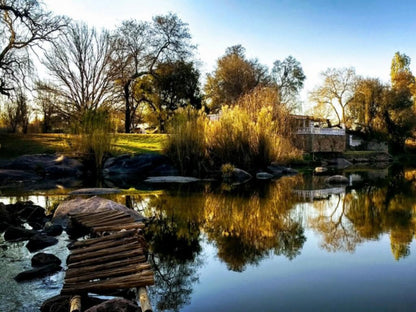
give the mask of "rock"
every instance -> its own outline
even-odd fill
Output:
[[[0,232],[2,232],[6,230],[11,224],[15,224],[17,223],[13,221],[16,221],[14,217],[13,219],[11,214],[3,203],[0,203]]]
[[[117,194],[121,192],[120,189],[114,188],[85,188],[76,190],[70,192],[69,195],[98,195],[113,194]]]
[[[117,299],[113,299],[109,300],[85,310],[85,312],[102,312],[109,311],[128,312],[140,312],[141,310],[136,304],[126,299],[122,298],[122,299],[118,298]]]
[[[21,170],[5,169],[0,169],[0,185],[8,186],[12,186],[17,184],[21,184],[27,182],[33,182],[41,180],[41,177],[31,172]],[[14,185],[9,185],[12,184]]]
[[[262,180],[266,180],[271,179],[275,176],[271,174],[266,172],[259,172],[257,173],[256,174],[256,179]]]
[[[267,168],[268,171],[275,176],[290,175],[294,175],[298,173],[298,171],[294,169],[287,167],[282,166],[275,164],[271,164],[273,165],[269,165]]]
[[[19,282],[35,279],[44,277],[50,275],[51,275],[63,269],[62,268],[61,266],[56,264],[49,264],[47,265],[46,265],[29,270],[19,273],[15,278],[16,281]]]
[[[233,168],[231,172],[225,176],[223,176],[224,181],[232,185],[240,185],[246,183],[252,179],[252,175],[245,171],[241,169],[237,168]]]
[[[3,167],[4,168],[18,170],[31,171],[39,175],[60,176],[58,177],[67,176],[80,176],[82,172],[82,164],[77,160],[68,158],[62,155],[50,154],[37,154],[33,155],[24,155],[16,158]]]
[[[170,171],[173,169],[170,159],[164,155],[147,153],[149,154],[142,154],[132,157],[125,155],[115,158],[110,158],[104,163],[103,170],[104,175],[107,177],[114,175],[134,175],[138,177],[143,177],[153,175],[160,175],[155,173],[158,167],[161,171],[166,171],[168,167]]]
[[[31,260],[32,267],[41,267],[50,264],[54,264],[61,265],[61,261],[59,258],[52,254],[46,253],[42,253],[42,252],[34,255]]]
[[[31,230],[21,227],[13,226],[9,226],[11,227],[8,227],[4,234],[4,239],[7,241],[21,241],[28,240],[37,233],[37,231]]]
[[[41,312],[68,312],[69,310],[71,296],[66,296],[58,295],[44,301],[40,309]],[[104,300],[94,297],[82,296],[82,309],[85,310],[93,306],[100,304]]]
[[[68,216],[69,213],[84,213],[88,212],[90,213],[102,211],[111,210],[123,211],[127,213],[132,216],[136,220],[143,220],[143,216],[142,216],[135,211],[113,201],[95,196],[85,199],[81,198],[77,198],[67,201],[60,203],[55,212],[52,219],[54,224],[59,224],[65,228],[67,226]]]
[[[152,183],[188,183],[200,181],[200,179],[192,177],[180,176],[159,176],[157,177],[149,177],[143,182]]]
[[[347,177],[340,175],[335,175],[326,179],[325,182],[329,184],[349,184],[349,181]]]
[[[63,227],[59,224],[53,224],[49,222],[47,222],[43,230],[45,234],[49,235],[50,236],[57,236],[61,235],[63,231]]]
[[[328,163],[333,166],[334,166],[339,169],[344,169],[348,167],[352,166],[352,163],[344,158],[336,158],[334,159],[328,160]]]
[[[26,246],[30,252],[34,252],[50,246],[54,245],[58,243],[58,240],[54,237],[49,236],[44,234],[38,233],[31,237],[26,245]]]
[[[43,207],[33,204],[33,202],[29,201],[21,201],[14,204],[8,206],[9,211],[12,210],[22,221],[27,222],[42,222],[45,217],[45,210]]]

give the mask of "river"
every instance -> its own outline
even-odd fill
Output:
[[[146,229],[146,237],[149,244],[150,260],[154,268],[156,285],[149,288],[150,298],[155,311],[415,311],[416,297],[413,292],[416,281],[416,256],[415,243],[416,217],[416,170],[393,167],[388,169],[355,168],[342,173],[351,181],[345,186],[327,186],[324,177],[304,173],[271,181],[257,181],[238,187],[232,187],[218,183],[209,183],[175,186],[150,190],[131,189],[109,198],[127,204],[152,219],[151,225]],[[36,281],[18,284],[12,279],[17,273],[30,267],[30,254],[22,243],[7,243],[0,236],[0,273],[1,277],[0,304],[2,311],[37,311],[44,300],[59,293],[65,272]],[[36,191],[2,190],[0,201],[6,203],[22,200],[31,200],[50,210],[67,197],[68,189],[59,189]],[[70,239],[63,233],[58,244],[45,250],[55,253],[64,261],[68,253],[66,246]]]

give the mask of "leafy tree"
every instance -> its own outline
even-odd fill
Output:
[[[32,49],[40,46],[46,41],[54,41],[58,33],[67,25],[67,19],[59,16],[53,16],[51,12],[45,11],[37,0],[0,0],[0,94],[10,96],[18,83],[24,83],[28,74],[33,73],[33,67],[30,54]]]
[[[384,135],[386,134],[385,125],[382,114],[382,108],[385,95],[389,87],[381,83],[379,79],[371,78],[359,78],[354,89],[354,94],[350,102],[348,109],[348,124],[353,128],[369,136]]]
[[[294,107],[296,106],[297,98],[298,95],[303,86],[304,81],[306,77],[300,63],[294,57],[290,56],[282,61],[278,60],[274,62],[271,75],[273,80],[277,85],[281,101],[287,105],[287,106]]]
[[[411,75],[410,65],[411,61],[410,57],[405,54],[401,54],[400,52],[396,52],[392,60],[391,67],[390,78],[391,76],[391,81],[393,85],[398,81],[403,80],[399,76],[404,73],[410,74]]]
[[[209,109],[214,112],[219,110],[222,105],[234,105],[239,97],[254,89],[256,86],[269,83],[270,79],[267,68],[263,65],[259,64],[257,60],[248,60],[245,55],[245,50],[241,45],[238,45],[227,48],[225,55],[217,60],[217,69],[212,73],[207,75],[207,81],[204,87]]]
[[[147,102],[152,110],[157,116],[161,132],[165,132],[165,123],[175,110],[181,107],[191,106],[197,109],[201,109],[201,99],[199,87],[199,72],[191,62],[187,63],[183,61],[178,61],[174,62],[162,63],[157,67],[153,81],[154,83],[154,95],[153,100]]]
[[[68,118],[75,117],[87,111],[94,111],[103,106],[108,107],[111,101],[111,91],[113,80],[110,69],[111,52],[112,52],[109,33],[104,30],[99,34],[94,28],[90,28],[84,23],[72,23],[68,29],[68,33],[55,41],[53,49],[45,54],[44,64],[54,79],[54,84],[49,89],[60,98],[61,106],[61,112]]]
[[[154,76],[156,67],[159,63],[183,60],[190,56],[194,47],[190,42],[191,36],[189,32],[188,25],[181,20],[177,15],[171,13],[166,15],[154,16],[152,23],[141,22],[134,20],[124,21],[113,36],[113,45],[115,49],[112,65],[118,84],[123,95],[125,115],[125,133],[131,132],[133,113],[135,110],[131,95],[135,86],[134,82],[141,77],[147,75]]]
[[[317,106],[327,106],[332,108],[332,112],[335,114],[337,122],[336,126],[341,127],[342,124],[347,125],[347,107],[352,100],[354,94],[354,90],[357,77],[354,68],[343,68],[339,69],[329,68],[326,71],[321,73],[323,80],[322,85],[314,89],[309,95],[311,101],[316,103]]]

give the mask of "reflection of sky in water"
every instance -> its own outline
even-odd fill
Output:
[[[171,289],[191,291],[188,295],[176,301],[174,297],[164,298],[179,303],[177,310],[184,311],[396,311],[412,311],[416,309],[416,298],[413,293],[416,282],[416,249],[414,240],[416,196],[413,188],[405,191],[404,187],[396,182],[361,190],[353,190],[346,194],[337,194],[318,201],[297,204],[290,210],[285,210],[281,201],[290,201],[284,187],[280,185],[283,198],[273,193],[277,188],[267,190],[249,203],[242,197],[236,200],[233,196],[192,192],[185,196],[175,192],[167,196],[161,193],[151,196],[141,195],[133,199],[133,207],[159,220],[168,232],[159,236],[161,241],[167,237],[174,241],[180,237],[184,255],[188,246],[199,245],[188,254],[197,256],[175,260],[178,251],[168,247],[158,259],[160,267],[166,274],[185,273],[189,275],[182,278],[166,275],[174,282],[184,282]],[[1,311],[29,311],[34,305],[38,306],[46,299],[58,294],[62,285],[63,273],[29,283],[17,284],[12,278],[19,272],[30,267],[30,256],[23,243],[11,244],[0,241],[0,245],[11,246],[0,254],[0,266],[1,284],[0,297]],[[306,239],[300,246],[299,253],[291,259],[279,249],[278,256],[269,243],[273,241],[268,234],[273,233],[273,225],[280,226],[286,231],[290,231],[290,227],[284,225],[300,222]],[[240,231],[239,239],[256,238],[265,239],[258,245],[252,241],[237,241],[236,247],[249,248],[248,258],[224,257],[224,252],[232,250],[234,241],[227,239],[233,235],[230,226]],[[392,235],[394,231],[397,245],[406,244],[407,232],[411,235],[408,253],[396,260],[392,250]],[[247,220],[258,222],[258,227],[268,228],[264,233],[257,233],[254,228],[247,232],[241,231],[241,226]],[[157,307],[158,301],[167,289],[158,284],[150,292],[153,306]],[[64,261],[68,253],[65,240],[58,245],[45,250],[51,250]],[[230,270],[227,261],[247,259],[240,272]],[[27,198],[42,206],[48,202],[40,196]],[[250,258],[253,245],[260,247],[259,257]],[[262,201],[263,195],[277,201],[276,208],[267,201]],[[326,231],[332,231],[341,237],[331,237]],[[120,195],[116,200],[125,203],[126,198]],[[268,217],[277,218],[269,222]],[[192,235],[185,234],[192,229]],[[260,207],[253,206],[259,201]]]

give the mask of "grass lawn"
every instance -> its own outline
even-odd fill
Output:
[[[55,153],[59,153],[70,154],[74,152],[70,147],[71,135],[63,134],[14,134],[0,133],[0,159],[11,159],[26,154]],[[117,134],[113,150],[113,153],[117,155],[124,154],[157,153],[162,153],[163,145],[167,138],[165,134]]]

